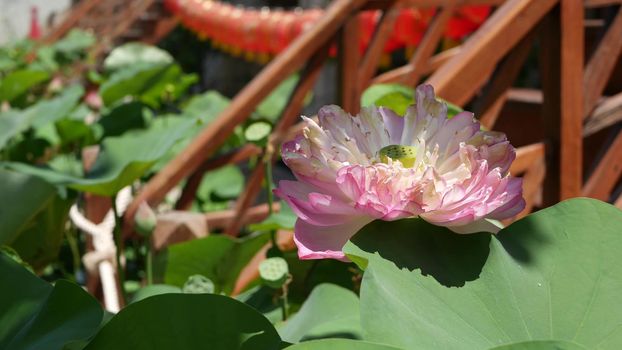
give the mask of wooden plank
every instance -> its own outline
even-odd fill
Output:
[[[507,92],[504,92],[494,101],[492,105],[487,108],[484,113],[479,114],[475,112],[475,116],[478,117],[480,122],[483,127],[489,130],[492,130],[507,100]]]
[[[582,191],[583,196],[591,197],[605,201],[608,201],[611,193],[622,174],[622,131],[620,131],[614,140],[609,146],[607,151],[600,161],[594,172],[590,176]]]
[[[345,19],[355,10],[364,4],[362,0],[341,0],[332,2],[318,22],[294,41],[284,52],[277,56],[237,95],[229,106],[207,127],[176,157],[164,168],[153,177],[137,195],[126,212],[124,224],[124,232],[131,232],[133,225],[133,217],[140,202],[146,201],[151,205],[157,205],[172,188],[196,169],[207,158],[223,144],[231,134],[236,126],[245,121],[260,102],[283,80],[302,66],[307,59],[325,42],[334,35]]]
[[[584,115],[581,110],[584,105],[583,87],[584,70],[584,11],[583,4],[575,0],[561,0],[561,124],[560,165],[561,169],[560,176],[560,200],[580,196],[583,182],[582,173],[582,164],[583,142],[582,131]]]
[[[605,128],[622,121],[622,92],[610,97],[606,98],[602,100],[588,118],[585,123],[583,130],[584,137],[589,136]]]
[[[583,109],[583,116],[587,118],[598,102],[617,63],[622,51],[622,7],[620,7],[615,18],[601,42],[589,61],[585,69],[583,83],[583,92],[585,97]]]
[[[543,143],[537,143],[518,148],[516,151],[516,157],[510,168],[510,172],[513,176],[519,175],[525,172],[535,163],[544,158],[545,152],[545,148]]]
[[[368,86],[377,69],[378,64],[381,57],[387,40],[392,33],[396,19],[399,14],[400,6],[393,6],[384,12],[376,27],[373,37],[362,60],[358,75],[358,82],[357,87],[360,94]]]
[[[406,75],[402,79],[401,83],[413,87],[417,85],[422,75],[421,68],[430,58],[436,50],[446,28],[446,25],[453,15],[455,7],[451,4],[441,8],[430,24],[415,53],[408,64],[414,68]]]
[[[459,46],[439,53],[432,57],[428,62],[424,63],[421,69],[421,74],[424,75],[430,74],[449,61],[455,56],[459,54],[461,47]],[[374,78],[369,85],[378,84],[395,83],[404,80],[403,77],[411,73],[415,68],[409,64],[405,65],[381,74]],[[367,87],[366,85],[362,90]]]
[[[232,220],[237,220],[235,210],[231,209],[228,210],[204,213],[206,222],[210,230],[214,231],[224,229],[229,226]],[[244,216],[241,220],[243,225],[260,222],[267,218],[269,214],[269,208],[268,204],[261,204],[250,208],[249,208]],[[280,209],[280,203],[273,203],[273,212],[278,212]]]
[[[508,0],[498,9],[491,16],[463,45],[461,52],[438,70],[426,81],[436,88],[437,95],[449,101],[462,106],[473,96],[486,80],[488,71],[518,43],[550,10],[559,0]]]
[[[533,208],[541,201],[542,185],[545,176],[546,168],[544,158],[541,158],[534,163],[533,163],[523,177],[523,195],[526,201],[525,209],[520,213],[519,213],[515,219],[519,219],[524,217],[533,211]]]
[[[90,11],[102,2],[102,0],[83,0],[76,5],[72,7],[68,15],[62,22],[62,23],[55,28],[47,35],[43,41],[47,44],[53,43],[59,40],[67,34],[72,28],[76,27],[80,19],[81,19]]]
[[[561,107],[561,75],[560,62],[561,58],[560,29],[561,31],[559,8],[555,8],[544,20],[540,40],[541,47],[546,47],[546,50],[540,50],[539,57],[543,102],[541,112],[543,122],[542,126],[545,137],[546,174],[543,185],[543,206],[555,205],[560,199],[560,152],[559,147],[561,143],[560,139]]]
[[[345,23],[340,31],[338,53],[339,90],[338,91],[340,104],[343,109],[353,115],[357,113],[360,107],[358,91],[358,77],[360,58],[359,38],[360,34],[360,21],[357,14],[353,14]]]
[[[208,171],[216,169],[228,164],[235,164],[261,154],[262,152],[261,148],[253,144],[247,144],[238,149],[205,162],[189,177],[183,189],[180,197],[176,203],[175,209],[180,210],[185,210],[189,209],[196,195],[196,193],[205,174]]]
[[[483,125],[489,129],[493,126],[506,98],[506,92],[512,85],[516,79],[528,56],[534,41],[535,35],[535,30],[532,30],[529,34],[524,37],[508,54],[501,62],[493,75],[493,77],[487,84],[482,92],[482,97],[476,103],[474,107],[474,112],[476,116],[480,116]]]
[[[622,4],[622,0],[584,0],[584,6],[587,8],[603,7],[607,6],[618,5]]]
[[[265,176],[264,162],[269,162],[273,163],[276,157],[274,152],[277,152],[283,138],[291,127],[299,117],[299,113],[303,106],[305,98],[316,82],[322,67],[328,57],[330,45],[332,41],[329,41],[314,55],[305,69],[299,82],[295,88],[284,111],[283,112],[278,123],[268,141],[263,161],[257,164],[247,182],[245,189],[236,202],[235,209],[236,220],[232,220],[230,224],[224,232],[230,235],[237,235],[243,225],[241,218],[244,217],[247,210],[255,201],[262,187],[263,180]]]

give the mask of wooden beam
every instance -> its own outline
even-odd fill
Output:
[[[228,210],[209,212],[204,214],[208,228],[212,231],[222,230],[229,226],[232,220],[240,220],[236,215],[235,210],[230,209]],[[269,214],[269,208],[268,204],[262,204],[252,207],[247,210],[245,215],[241,219],[243,225],[260,222],[267,218]],[[273,212],[279,212],[280,208],[280,203],[273,203]]]
[[[528,56],[534,41],[535,35],[535,30],[527,34],[508,54],[501,62],[494,73],[492,78],[485,87],[482,92],[482,97],[478,99],[475,105],[474,110],[475,115],[480,116],[481,124],[491,130],[501,110],[506,99],[506,92],[512,85],[516,79]]]
[[[242,227],[243,223],[241,219],[245,216],[247,210],[256,200],[261,189],[265,174],[264,163],[269,162],[273,163],[276,158],[275,152],[278,152],[279,146],[289,130],[299,117],[299,113],[303,106],[305,98],[316,82],[322,67],[328,57],[330,45],[333,40],[329,40],[312,58],[302,74],[300,80],[291,95],[288,103],[280,118],[279,122],[268,140],[267,151],[262,162],[258,163],[252,173],[247,182],[245,189],[236,202],[235,209],[236,220],[231,221],[230,225],[226,228],[225,233],[236,236]]]
[[[464,43],[461,52],[438,70],[426,82],[435,87],[437,95],[460,106],[464,105],[486,81],[489,69],[497,64],[544,16],[559,0],[508,0],[496,10],[488,20]]]
[[[561,126],[560,165],[561,169],[560,178],[560,200],[580,196],[583,181],[582,172],[583,134],[582,130],[584,117],[582,110],[584,103],[584,98],[582,85],[584,76],[584,9],[583,4],[575,0],[561,0],[561,7]]]
[[[584,6],[587,8],[601,7],[617,5],[622,5],[622,0],[584,0]]]
[[[513,176],[519,175],[525,172],[535,163],[544,158],[545,152],[545,148],[543,143],[537,143],[518,148],[516,151],[516,157],[510,168],[510,172]]]
[[[417,85],[422,75],[422,68],[429,60],[436,50],[448,23],[454,12],[454,8],[453,4],[450,4],[445,7],[441,8],[430,24],[415,53],[410,60],[409,64],[413,69],[406,74],[402,79],[401,83],[413,87]]]
[[[422,75],[430,74],[449,61],[455,56],[459,54],[461,47],[460,46],[441,52],[430,58],[428,62],[424,63],[421,72]],[[395,83],[404,80],[404,77],[411,73],[415,69],[409,64],[394,69],[379,75],[373,79],[369,85],[380,84]],[[362,90],[367,87],[366,85]]]
[[[588,63],[585,69],[583,81],[583,92],[585,97],[583,109],[583,117],[587,118],[598,102],[614,69],[622,51],[622,7],[621,5],[614,20],[594,53]]]
[[[296,39],[284,52],[277,56],[233,99],[232,103],[181,152],[148,182],[142,190],[137,195],[129,207],[124,217],[124,232],[131,232],[133,225],[133,217],[140,202],[146,201],[151,205],[157,205],[174,186],[194,171],[226,141],[237,125],[246,120],[259,103],[283,80],[301,67],[307,59],[331,37],[336,33],[345,19],[354,11],[363,5],[363,0],[340,0],[332,2],[324,14],[316,24]]]
[[[357,87],[360,94],[368,86],[370,81],[375,74],[380,59],[383,53],[386,42],[392,33],[395,22],[399,14],[401,7],[393,5],[383,13],[377,25],[372,39],[366,51],[361,63],[358,74],[358,82]]]
[[[559,147],[561,143],[560,138],[561,108],[561,77],[560,62],[561,58],[560,31],[561,30],[559,8],[555,8],[544,20],[540,37],[540,46],[548,49],[539,51],[539,59],[543,100],[541,112],[542,126],[545,139],[546,174],[543,185],[543,206],[550,206],[556,204],[560,199],[560,187],[559,183],[560,171],[560,154]]]
[[[259,156],[262,152],[261,148],[253,144],[249,143],[234,151],[206,161],[189,177],[183,189],[180,197],[176,203],[175,209],[180,210],[188,210],[190,207],[196,195],[197,191],[206,172],[216,169],[228,164],[234,164],[248,159],[254,156]]]
[[[622,92],[610,97],[606,98],[601,101],[587,119],[584,126],[583,133],[584,137],[589,136],[605,128],[622,121]]]
[[[360,21],[357,14],[352,14],[341,29],[339,37],[338,59],[339,89],[339,99],[341,107],[347,112],[354,115],[358,113],[360,106],[358,90],[358,77],[360,58],[359,38],[360,34]]]
[[[583,196],[590,197],[605,201],[609,201],[611,193],[622,174],[622,131],[619,131],[613,142],[609,146],[605,154],[594,171],[590,176],[582,192]]]

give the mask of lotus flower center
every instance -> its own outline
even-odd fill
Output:
[[[379,158],[382,163],[388,163],[388,159],[397,160],[401,162],[403,166],[408,168],[413,167],[416,159],[417,148],[413,146],[397,145],[390,145],[382,148],[379,152]]]

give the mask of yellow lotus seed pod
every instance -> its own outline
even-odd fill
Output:
[[[382,148],[379,152],[380,160],[384,163],[388,163],[388,158],[391,158],[393,160],[399,160],[404,167],[413,167],[416,159],[416,155],[417,151],[416,147],[412,146],[396,145],[390,145]]]

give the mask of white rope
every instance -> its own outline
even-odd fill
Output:
[[[69,216],[73,223],[80,229],[93,237],[93,241],[94,251],[86,253],[83,257],[83,262],[87,270],[91,273],[99,272],[99,277],[101,281],[104,299],[104,307],[110,312],[116,313],[120,310],[119,299],[115,275],[116,273],[114,267],[115,262],[116,248],[113,237],[113,232],[115,224],[114,212],[110,209],[101,223],[95,224],[89,220],[81,213],[75,203],[70,210]],[[116,204],[120,215],[126,210],[132,200],[131,189],[129,186],[118,192],[116,199]]]

